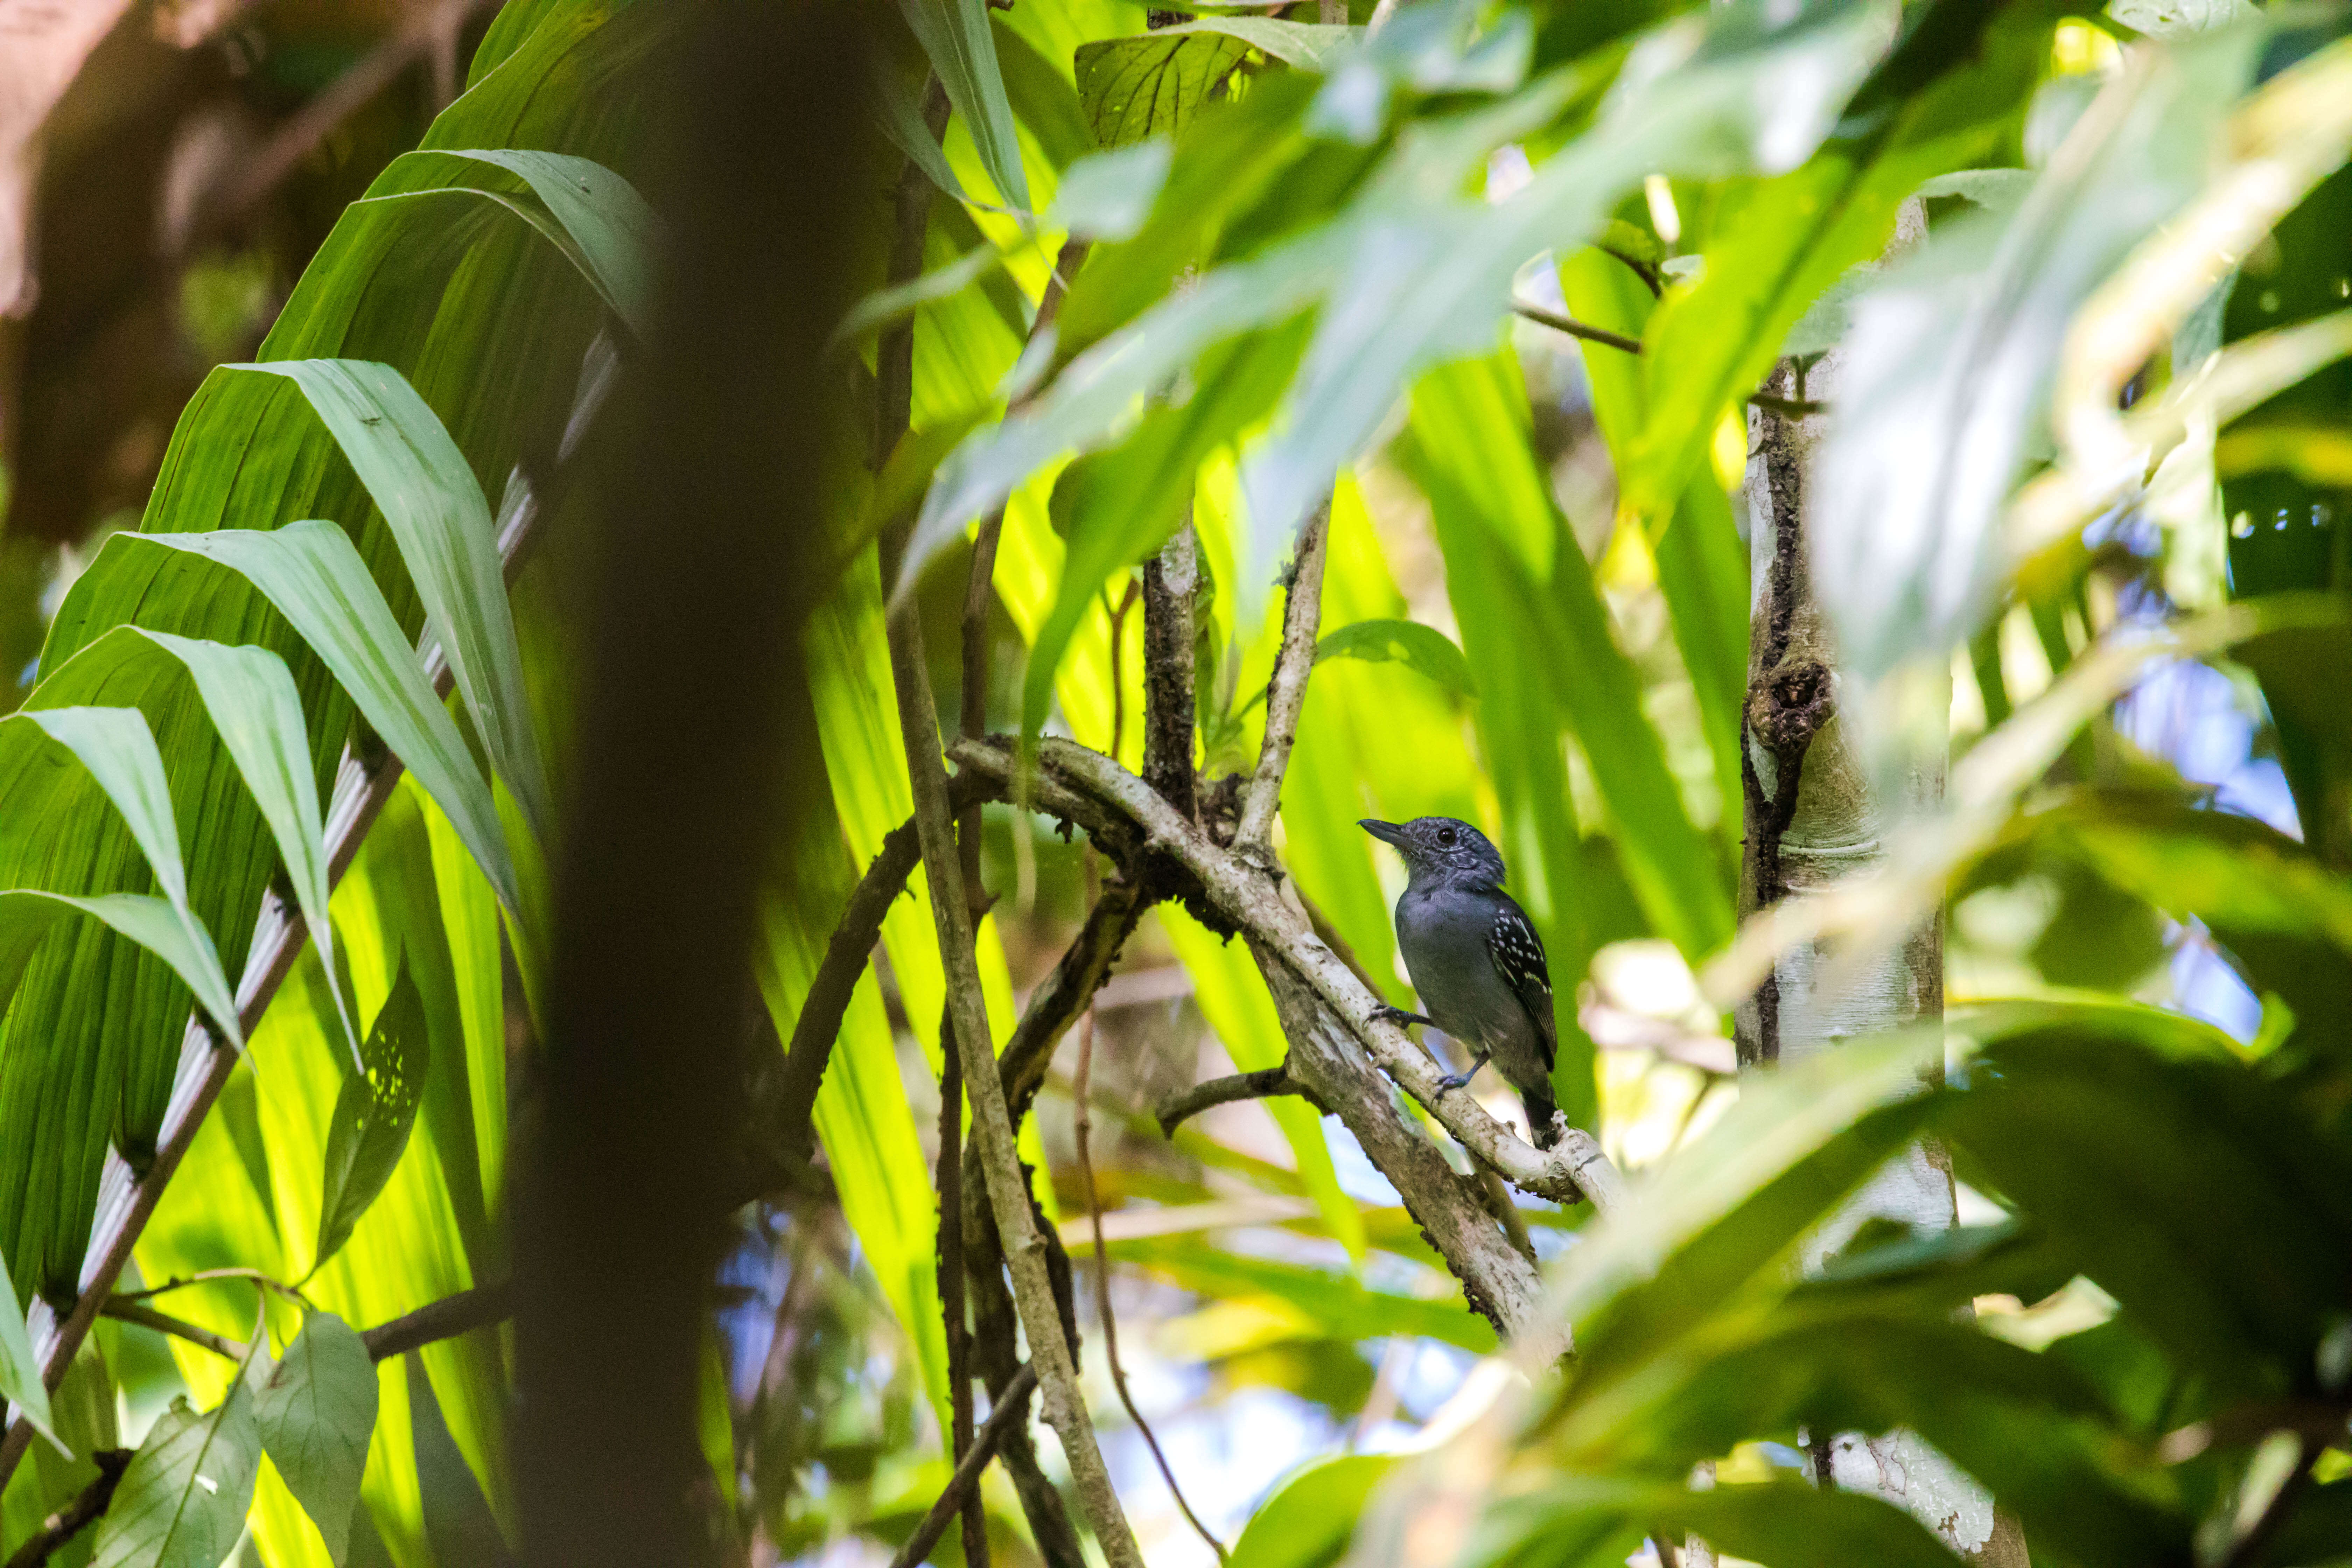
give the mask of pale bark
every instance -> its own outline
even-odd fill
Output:
[[[1906,817],[1938,806],[1944,789],[1941,752],[1911,766],[1896,800],[1874,795],[1871,773],[1837,711],[1839,658],[1807,568],[1807,477],[1826,418],[1750,406],[1748,482],[1752,572],[1749,689],[1742,737],[1746,831],[1740,892],[1741,914],[1872,872],[1885,863],[1889,832]],[[1735,1035],[1743,1069],[1760,1070],[1832,1050],[1844,1041],[1942,1016],[1943,936],[1939,914],[1859,969],[1841,968],[1832,984],[1824,944],[1801,943],[1779,958],[1759,987],[1736,1010]],[[2023,1537],[1981,1487],[1915,1434],[1900,1430],[1882,1435],[1841,1434],[1821,1439],[1811,1448],[1818,1480],[1844,1489],[1873,1493],[1906,1508],[1972,1563],[2026,1568]],[[1947,1156],[1925,1142],[1894,1158],[1804,1244],[1801,1267],[1814,1270],[1872,1218],[1887,1218],[1918,1230],[1943,1230],[1956,1223],[1955,1189]],[[1794,400],[1833,402],[1838,368],[1834,353],[1804,373],[1785,361],[1767,390]],[[1712,1562],[1704,1543],[1692,1542],[1686,1563]]]

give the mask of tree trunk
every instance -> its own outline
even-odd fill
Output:
[[[1746,837],[1739,900],[1742,918],[1785,897],[1807,893],[1869,871],[1884,858],[1886,832],[1907,815],[1937,806],[1944,788],[1942,755],[1909,772],[1901,800],[1874,799],[1869,771],[1837,717],[1838,662],[1824,612],[1811,590],[1805,529],[1808,469],[1826,420],[1750,408],[1748,481],[1752,571],[1750,667],[1742,748]],[[1943,939],[1940,916],[1861,970],[1827,985],[1827,955],[1809,946],[1784,956],[1736,1016],[1735,1034],[1742,1068],[1757,1071],[1833,1048],[1844,1040],[1942,1016]],[[2012,1519],[1996,1513],[1990,1495],[1912,1432],[1822,1436],[1810,1449],[1818,1482],[1884,1497],[1907,1509],[1971,1563],[2026,1568],[2025,1544]],[[1956,1221],[1954,1182],[1943,1151],[1923,1142],[1888,1164],[1805,1245],[1804,1267],[1815,1269],[1874,1217],[1937,1231]],[[1838,356],[1833,353],[1808,369],[1783,361],[1766,390],[1796,401],[1833,401]]]

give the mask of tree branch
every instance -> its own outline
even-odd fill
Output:
[[[807,1163],[814,1152],[810,1119],[845,1013],[867,966],[885,919],[920,858],[919,837],[912,818],[889,833],[845,905],[796,1018],[768,1121],[772,1139],[790,1163]],[[950,808],[962,813],[987,800],[1003,798],[1000,781],[961,773],[949,784]]]
[[[1121,818],[1142,834],[1148,851],[1167,857],[1199,882],[1208,901],[1297,974],[1368,1057],[1432,1113],[1465,1149],[1524,1191],[1563,1203],[1590,1195],[1604,1212],[1616,1205],[1623,1181],[1590,1135],[1574,1130],[1549,1153],[1536,1151],[1486,1112],[1466,1090],[1442,1090],[1440,1067],[1378,1011],[1382,1005],[1255,869],[1179,818],[1139,779],[1105,757],[1056,737],[1040,742],[1035,798],[1041,807],[1079,819]],[[1009,744],[959,742],[952,752],[959,765],[1004,778],[1014,763]]]
[[[1286,1065],[1204,1081],[1166,1098],[1154,1113],[1164,1135],[1172,1138],[1178,1126],[1193,1116],[1220,1105],[1291,1094],[1307,1099],[1321,1113],[1329,1114],[1329,1109],[1305,1085],[1291,1077]]]
[[[100,1316],[135,1324],[184,1340],[232,1361],[243,1361],[249,1347],[189,1321],[134,1301],[110,1298],[100,1309]]]
[[[1256,770],[1244,794],[1234,843],[1238,855],[1273,869],[1272,831],[1315,658],[1330,510],[1328,499],[1299,531],[1286,603],[1283,638],[1269,681],[1262,746]]]
[[[461,1291],[360,1333],[372,1362],[380,1362],[509,1318],[516,1306],[511,1281]],[[125,1296],[110,1297],[100,1315],[175,1336],[232,1361],[244,1361],[249,1346]]]
[[[1638,355],[1644,351],[1641,340],[1587,323],[1531,301],[1514,299],[1511,305],[1512,311],[1523,318],[1575,338],[1598,343]]]
[[[515,1310],[515,1295],[511,1281],[503,1281],[446,1297],[361,1333],[372,1360],[378,1363],[441,1340],[448,1339],[508,1318]]]
[[[1145,681],[1144,776],[1157,793],[1187,820],[1199,815],[1193,740],[1196,724],[1195,610],[1199,575],[1197,538],[1189,519],[1143,568]]]
[[[96,1450],[89,1456],[100,1473],[64,1508],[47,1517],[40,1531],[31,1537],[6,1560],[5,1568],[37,1568],[81,1531],[104,1514],[134,1455],[131,1449]]]
[[[76,1304],[61,1322],[47,1301],[36,1298],[27,1314],[28,1333],[47,1384],[54,1390],[100,1312],[173,1174],[240,1058],[215,1035],[200,1011],[192,1012],[155,1152],[143,1169],[134,1170],[113,1150],[108,1153]],[[390,754],[371,762],[348,747],[339,764],[324,825],[331,879],[338,883],[401,777],[402,763]],[[250,1038],[299,956],[310,934],[299,911],[272,891],[265,893],[236,994],[241,1026]],[[607,399],[619,362],[610,342],[600,337],[589,350],[574,402],[554,453],[556,483],[560,484]],[[499,547],[508,585],[519,575],[547,506],[542,492],[520,465],[511,475],[497,521]],[[4,1488],[30,1444],[31,1425],[19,1415],[0,1440],[0,1488]],[[446,698],[454,682],[442,646],[436,639],[423,649],[422,661],[436,692]]]
[[[978,1478],[1009,1432],[1021,1425],[1025,1416],[1026,1402],[1036,1383],[1034,1366],[1024,1365],[1012,1380],[958,1463],[949,1483],[891,1560],[891,1568],[911,1568],[923,1561],[943,1535],[948,1521],[963,1510],[966,1500],[976,1497]]]
[[[1013,1281],[1015,1301],[1039,1375],[1048,1421],[1061,1438],[1079,1496],[1112,1568],[1141,1568],[1141,1559],[1101,1457],[1055,1300],[1043,1240],[1031,1208],[992,1040],[972,948],[972,927],[964,900],[919,617],[908,602],[890,614],[887,625],[901,727],[916,801],[916,816],[948,987],[949,1012],[973,1112],[973,1136]]]

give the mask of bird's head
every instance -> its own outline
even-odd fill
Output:
[[[1402,856],[1414,883],[1443,881],[1498,888],[1506,877],[1505,863],[1496,848],[1477,828],[1461,820],[1441,816],[1423,816],[1399,823],[1363,818],[1360,824],[1366,831],[1395,847]]]

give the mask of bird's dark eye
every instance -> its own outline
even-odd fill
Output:
[[[1453,827],[1445,827],[1440,829],[1437,835],[1437,841],[1442,847],[1452,847],[1456,844],[1458,835]]]

